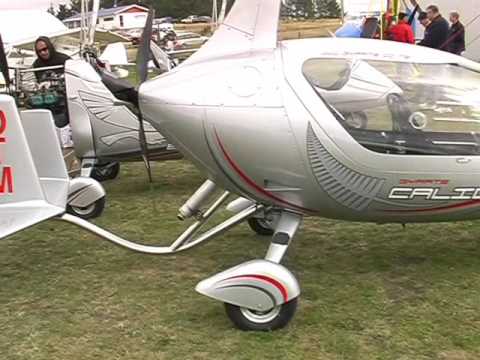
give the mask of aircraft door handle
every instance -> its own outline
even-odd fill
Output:
[[[472,159],[471,158],[467,158],[463,157],[464,158],[457,158],[456,161],[458,164],[466,164],[470,163]]]

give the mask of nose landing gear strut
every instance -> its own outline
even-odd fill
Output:
[[[271,242],[265,258],[246,262],[204,280],[197,285],[196,290],[200,293],[223,302],[228,316],[239,330],[273,330],[285,327],[294,316],[300,291],[298,282],[292,273],[280,264],[300,225],[303,217],[299,214],[283,210],[272,213],[275,226]],[[191,217],[196,219],[170,246],[149,246],[126,240],[76,216],[65,214],[58,219],[71,223],[115,244],[136,252],[157,255],[170,255],[191,249],[219,235],[233,227],[255,216],[260,217],[268,215],[264,206],[244,199],[238,199],[229,205],[236,213],[228,219],[204,232],[198,233],[204,225],[227,200],[230,195],[228,190],[219,195],[204,212],[201,208],[215,192],[216,186],[212,181],[206,181],[179,211],[179,218],[184,219]]]

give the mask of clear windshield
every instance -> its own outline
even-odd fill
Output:
[[[312,59],[305,63],[303,70],[306,77],[317,92],[328,104],[333,112],[353,137],[363,145],[374,151],[399,154],[456,155],[480,155],[480,74],[457,65],[441,64],[420,64],[374,61],[335,59]]]

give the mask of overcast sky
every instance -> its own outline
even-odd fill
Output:
[[[48,9],[52,2],[55,8],[59,4],[68,4],[71,2],[68,0],[10,0],[0,0],[0,10],[4,10],[27,9],[33,9],[44,10]]]

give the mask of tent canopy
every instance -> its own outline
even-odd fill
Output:
[[[6,46],[14,43],[18,43],[23,40],[37,37],[43,35],[47,36],[54,33],[57,33],[68,30],[66,27],[61,21],[51,14],[47,12],[38,10],[8,10],[0,12],[0,32]]]

